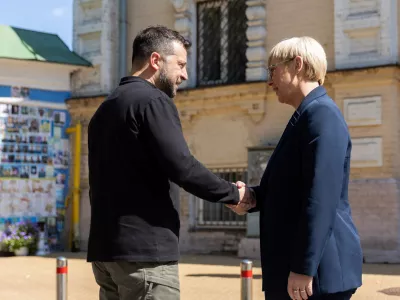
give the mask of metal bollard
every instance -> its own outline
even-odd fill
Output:
[[[252,270],[252,265],[253,265],[252,261],[246,259],[242,261],[240,265],[241,269],[241,300],[252,300],[252,294],[253,296],[252,289],[253,291],[252,284],[253,275]]]
[[[57,266],[56,271],[57,281],[56,286],[57,290],[56,292],[57,296],[57,300],[67,300],[67,283],[68,267],[68,263],[66,258],[64,257],[58,257],[57,260]]]

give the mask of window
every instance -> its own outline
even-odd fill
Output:
[[[239,216],[224,205],[205,201],[194,196],[194,205],[196,208],[196,226],[200,228],[203,227],[222,228],[220,227],[237,228],[246,228],[246,215]],[[216,175],[230,182],[242,181],[246,183],[247,179],[247,169],[225,169],[213,171]]]
[[[246,5],[246,0],[216,0],[197,3],[197,43],[198,47],[197,52],[197,83],[199,86],[210,85],[214,85],[226,83],[237,83],[246,81],[246,66],[247,60],[246,55],[247,41],[246,32],[247,28]]]

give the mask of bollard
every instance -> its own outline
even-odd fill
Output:
[[[56,271],[57,281],[57,287],[56,285],[57,290],[56,292],[57,296],[57,300],[67,300],[67,283],[68,267],[68,263],[66,258],[64,257],[59,257],[58,256],[56,265],[57,265]]]
[[[240,265],[241,269],[241,300],[252,300],[252,281],[253,277],[252,270],[252,261],[246,259],[242,261]]]

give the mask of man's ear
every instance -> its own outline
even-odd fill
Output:
[[[155,70],[159,70],[161,66],[161,55],[159,53],[155,52],[153,52],[150,57],[150,66]]]

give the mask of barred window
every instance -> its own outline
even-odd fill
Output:
[[[199,86],[220,84],[227,83],[235,83],[244,82],[246,78],[246,66],[247,60],[246,56],[247,42],[246,32],[247,28],[246,5],[246,0],[215,0],[213,1],[198,2],[197,7],[197,43],[198,47],[197,52],[197,83]]]
[[[195,204],[197,208],[197,227],[211,227],[218,228],[222,227],[235,228],[246,228],[246,215],[238,215],[224,205],[210,202],[197,198],[195,198]],[[230,182],[242,181],[246,183],[247,181],[247,169],[223,169],[221,170],[213,170],[216,175]]]

